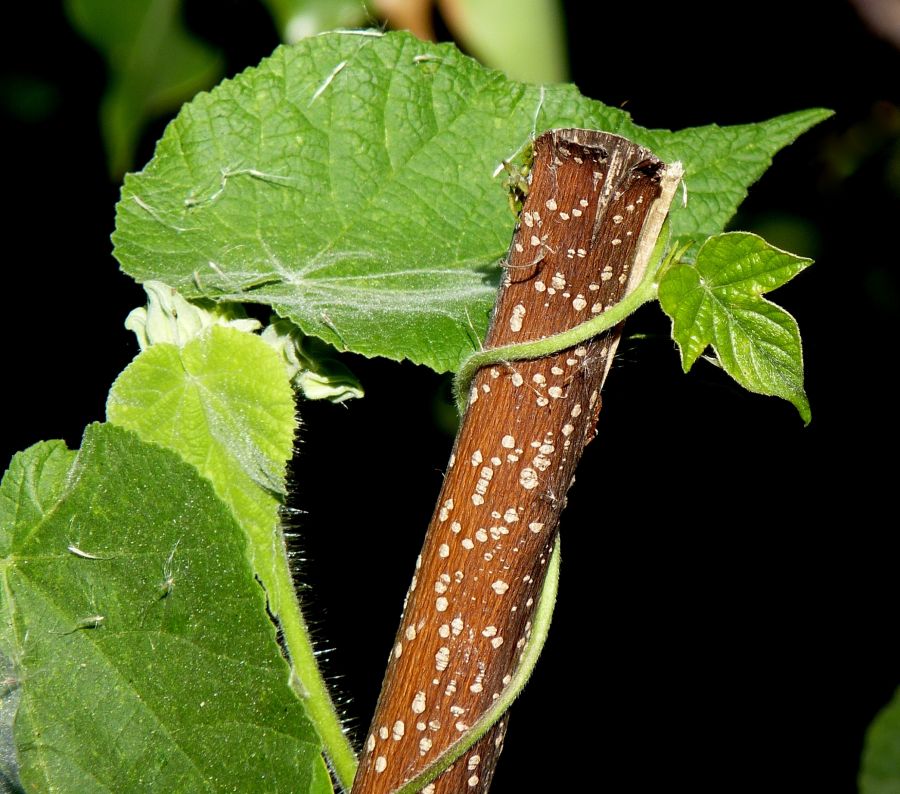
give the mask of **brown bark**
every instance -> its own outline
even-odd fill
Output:
[[[533,615],[568,489],[584,446],[594,437],[602,386],[618,342],[619,328],[584,343],[539,359],[483,366],[472,382],[468,404],[409,593],[353,789],[354,794],[384,794],[411,780],[460,739],[507,686],[530,635]],[[539,339],[573,327],[618,301],[641,276],[678,178],[665,178],[666,167],[647,150],[614,135],[581,130],[555,130],[536,139],[531,188],[512,242],[485,347]],[[505,729],[505,717],[425,790],[429,794],[488,791]]]

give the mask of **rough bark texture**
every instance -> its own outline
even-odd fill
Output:
[[[394,791],[429,766],[463,735],[508,684],[530,635],[532,618],[556,535],[559,517],[583,447],[594,437],[602,386],[618,341],[618,328],[575,347],[539,359],[484,366],[472,381],[468,405],[413,579],[353,789],[354,794],[378,794]],[[666,167],[648,151],[618,136],[582,130],[555,130],[536,139],[530,192],[512,241],[486,347],[539,339],[577,325],[618,301],[641,276],[675,186],[665,180]],[[488,791],[506,727],[505,717],[424,791],[430,794]]]

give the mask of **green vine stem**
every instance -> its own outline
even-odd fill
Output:
[[[456,374],[454,382],[454,395],[460,415],[464,412],[468,396],[469,387],[476,372],[483,366],[511,361],[538,358],[555,353],[585,341],[617,325],[646,303],[656,299],[659,283],[666,270],[679,260],[692,244],[686,243],[667,253],[669,238],[667,221],[658,238],[649,264],[638,286],[617,303],[594,317],[568,330],[537,340],[491,348],[475,352],[465,360]]]
[[[525,647],[521,661],[510,683],[504,690],[501,696],[463,736],[458,742],[452,745],[425,770],[413,780],[396,790],[391,794],[415,794],[433,780],[488,732],[509,708],[527,683],[541,653],[548,635],[557,596],[561,558],[560,553],[560,540],[558,535],[549,561],[546,575],[534,614],[532,635]]]
[[[286,553],[274,555],[277,562],[273,572],[277,601],[281,607],[278,617],[292,666],[292,686],[303,702],[308,714],[324,746],[324,753],[339,784],[345,790],[349,790],[357,767],[356,754],[342,727],[340,719],[316,660],[310,634],[295,591]],[[284,549],[284,538],[279,528],[279,541]]]

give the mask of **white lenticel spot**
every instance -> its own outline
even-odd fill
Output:
[[[496,649],[500,647],[504,641],[502,636],[496,636],[491,641],[491,645]]]
[[[509,589],[509,585],[505,581],[497,579],[491,586],[497,595],[502,595]]]
[[[438,553],[440,558],[445,558],[449,556],[449,547],[446,543],[439,545]]]
[[[513,308],[509,323],[511,331],[516,332],[521,330],[526,312],[526,307],[520,303]]]
[[[501,444],[504,448],[511,449],[515,448],[515,440],[513,436],[509,435],[505,435],[501,440]]]
[[[416,714],[420,714],[424,712],[426,707],[426,697],[424,691],[420,690],[415,695],[412,701],[411,710]]]
[[[387,759],[383,756],[377,756],[374,766],[376,773],[382,773],[386,769],[387,765]]]
[[[367,752],[371,753],[374,750],[376,742],[373,734],[370,734],[367,740],[366,746]]]
[[[397,720],[393,726],[392,733],[392,737],[395,741],[399,741],[405,733],[405,723],[401,720]]]
[[[448,607],[449,603],[446,597],[441,596],[436,599],[435,605],[436,611],[440,612],[444,612]]]
[[[534,489],[538,484],[538,475],[532,468],[525,468],[520,472],[519,481],[520,485],[527,490]]]
[[[546,208],[551,211],[555,211],[557,208],[557,203],[554,198],[549,198],[545,203]]]
[[[544,525],[542,522],[531,522],[529,525],[529,529],[534,533],[539,533],[543,529]]]

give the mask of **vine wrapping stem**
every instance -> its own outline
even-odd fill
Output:
[[[559,518],[583,447],[593,438],[601,404],[600,392],[618,343],[620,327],[612,327],[598,336],[584,320],[602,315],[628,294],[647,286],[644,277],[681,174],[680,165],[666,166],[647,150],[617,135],[563,128],[536,138],[531,188],[515,232],[480,366],[468,386],[467,405],[390,654],[386,675],[352,790],[353,794],[486,792],[490,786],[507,721],[498,719],[527,677],[535,659],[529,636],[550,621],[541,595],[547,569],[559,561],[554,554]],[[521,341],[515,360],[496,349]],[[554,335],[578,328],[575,342]]]

